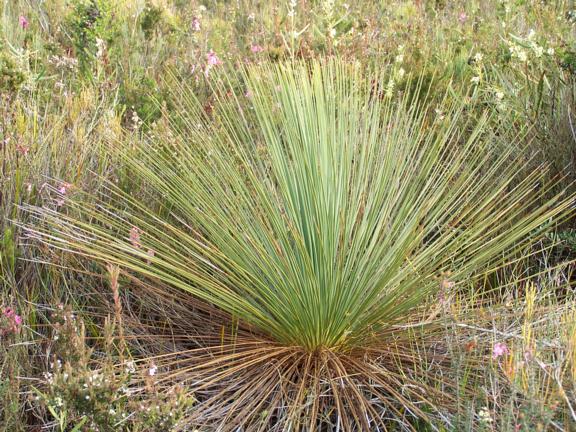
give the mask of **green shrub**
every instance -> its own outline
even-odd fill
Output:
[[[145,35],[146,39],[151,39],[153,36],[158,26],[162,19],[162,9],[156,6],[151,5],[147,3],[146,7],[140,19],[140,24],[141,28]]]
[[[73,9],[66,20],[67,30],[69,34],[77,56],[81,70],[85,75],[90,76],[94,62],[96,59],[99,48],[99,43],[105,42],[108,46],[114,43],[118,30],[113,11],[113,3],[101,0],[76,0],[72,1]]]
[[[72,427],[79,431],[90,431],[95,430],[103,432],[128,431],[174,430],[193,403],[193,398],[180,386],[175,386],[169,391],[160,391],[155,376],[157,367],[152,363],[146,365],[138,364],[131,360],[122,361],[115,343],[114,331],[118,323],[106,322],[104,326],[104,336],[101,344],[105,354],[103,362],[99,360],[94,349],[90,347],[86,338],[84,324],[72,311],[70,307],[59,306],[53,315],[51,325],[52,334],[50,339],[51,347],[48,371],[44,373],[43,388],[36,390],[37,396],[36,400],[51,414],[59,425],[62,432]]]
[[[126,83],[121,89],[121,103],[125,108],[125,112],[124,121],[125,125],[131,128],[133,127],[133,113],[135,112],[139,118],[143,121],[145,126],[149,125],[158,120],[162,113],[159,105],[164,98],[159,86],[153,78],[146,77],[134,83]]]
[[[16,92],[25,81],[25,75],[17,66],[13,59],[3,49],[2,43],[0,45],[0,89],[4,92]]]

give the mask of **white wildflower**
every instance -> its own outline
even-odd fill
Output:
[[[520,61],[525,62],[527,61],[527,55],[525,51],[523,50],[518,50],[517,52],[517,56]]]
[[[391,78],[388,83],[386,87],[385,95],[387,98],[391,98],[393,94],[394,86],[395,88],[395,83],[393,78]]]
[[[126,363],[125,371],[128,373],[134,373],[136,369],[135,368],[135,363],[132,361],[130,361]]]
[[[105,41],[104,40],[100,38],[96,38],[96,44],[97,50],[96,57],[100,59],[101,58],[103,57],[106,47]]]
[[[438,117],[438,120],[442,121],[445,117],[445,114],[440,110],[441,109],[435,108],[435,112]]]
[[[152,365],[149,369],[149,371],[148,371],[150,376],[152,376],[156,375],[157,371],[157,366],[153,364]]]
[[[481,423],[488,424],[493,422],[493,419],[489,409],[487,407],[484,407],[478,412],[478,416]]]
[[[533,48],[535,55],[538,58],[542,57],[542,56],[544,52],[544,48],[538,45],[535,45]]]

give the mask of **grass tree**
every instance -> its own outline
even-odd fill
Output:
[[[398,99],[386,97],[387,76],[335,60],[308,64],[253,66],[241,71],[243,87],[240,91],[224,78],[215,89],[215,109],[206,111],[185,83],[173,82],[173,100],[179,114],[172,117],[170,131],[155,132],[136,149],[115,145],[113,152],[145,188],[136,195],[109,182],[97,197],[78,192],[57,197],[58,205],[26,208],[36,221],[27,231],[49,245],[122,267],[128,273],[176,291],[157,300],[178,302],[179,319],[186,320],[186,310],[206,310],[201,319],[189,318],[194,324],[194,344],[182,342],[174,352],[157,358],[159,381],[179,380],[197,395],[198,403],[188,416],[191,423],[231,430],[324,430],[331,425],[342,430],[374,430],[394,424],[411,430],[416,419],[432,420],[453,402],[458,387],[441,368],[451,359],[436,334],[446,292],[464,287],[511,261],[551,224],[568,214],[573,200],[559,196],[543,204],[541,198],[551,185],[542,169],[520,178],[518,169],[527,161],[512,143],[497,155],[490,151],[493,141],[507,135],[505,130],[491,130],[486,119],[466,121],[466,104],[446,97],[435,112],[425,101],[426,89],[416,83]],[[223,330],[236,322],[236,331]]]

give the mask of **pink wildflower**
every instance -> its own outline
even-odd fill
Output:
[[[506,344],[501,342],[497,342],[499,343],[494,344],[492,356],[493,359],[496,359],[504,355],[505,355],[509,354],[509,350]]]
[[[58,189],[58,192],[63,195],[66,195],[70,188],[71,190],[72,186],[72,185],[68,183],[64,182],[65,183],[62,183]]]
[[[447,279],[443,279],[440,284],[440,289],[438,293],[438,300],[441,304],[445,306],[449,305],[449,300],[448,295],[452,289],[453,287],[454,289],[455,284],[454,282]]]
[[[265,50],[264,49],[262,46],[261,46],[257,44],[252,44],[250,48],[251,52],[255,54],[259,53]]]
[[[208,65],[210,66],[214,66],[222,64],[222,62],[219,58],[214,52],[213,50],[210,50],[207,55],[208,61]]]
[[[138,248],[142,247],[141,246],[140,237],[141,233],[140,229],[135,226],[131,228],[130,232],[130,236],[129,238],[131,243],[133,247]]]
[[[464,24],[467,20],[467,14],[465,12],[461,12],[459,15],[458,19],[461,24]]]
[[[19,25],[20,25],[22,29],[26,30],[29,26],[29,23],[27,19],[22,14],[19,18]]]
[[[21,145],[18,144],[16,147],[17,152],[21,155],[24,156],[26,156],[29,152],[29,147]]]
[[[211,50],[207,53],[207,64],[204,71],[205,76],[208,77],[211,68],[215,66],[220,65],[223,63],[219,58],[214,52],[215,51]]]
[[[64,196],[66,195],[70,187],[72,186],[68,183],[64,183],[58,188],[58,192],[61,194],[61,198],[56,199],[56,204],[59,206],[63,206],[65,202]]]
[[[201,28],[199,19],[198,18],[194,18],[192,21],[192,29],[197,32],[200,31]]]
[[[149,266],[152,262],[152,257],[153,259],[155,255],[155,251],[152,249],[148,249],[147,254],[149,258],[148,260],[147,258],[147,263]]]
[[[9,307],[5,307],[0,315],[0,337],[12,333],[18,333],[22,324],[22,320],[21,316],[17,315],[13,309]]]

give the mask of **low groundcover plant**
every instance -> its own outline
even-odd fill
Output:
[[[385,96],[387,76],[334,60],[304,64],[253,66],[241,71],[245,88],[236,91],[225,77],[217,83],[215,110],[206,110],[184,83],[172,82],[178,114],[171,119],[171,133],[156,133],[135,149],[116,144],[113,152],[146,187],[145,195],[130,194],[110,181],[97,198],[78,191],[58,198],[59,206],[25,207],[35,222],[27,227],[28,233],[47,244],[123,268],[127,272],[181,291],[171,298],[213,311],[196,322],[196,345],[156,358],[158,380],[178,380],[198,397],[188,423],[223,430],[314,430],[332,426],[344,430],[375,430],[393,423],[410,430],[418,419],[448,422],[456,387],[445,367],[450,360],[437,335],[440,325],[428,305],[442,303],[447,291],[462,288],[513,260],[552,224],[569,214],[573,198],[560,195],[542,205],[538,204],[552,185],[544,169],[519,177],[525,158],[512,143],[503,153],[491,154],[491,141],[505,138],[507,130],[491,131],[485,118],[472,122],[465,117],[466,103],[444,98],[440,115],[421,100],[427,89],[416,81],[399,100]],[[235,332],[218,330],[237,322]]]

